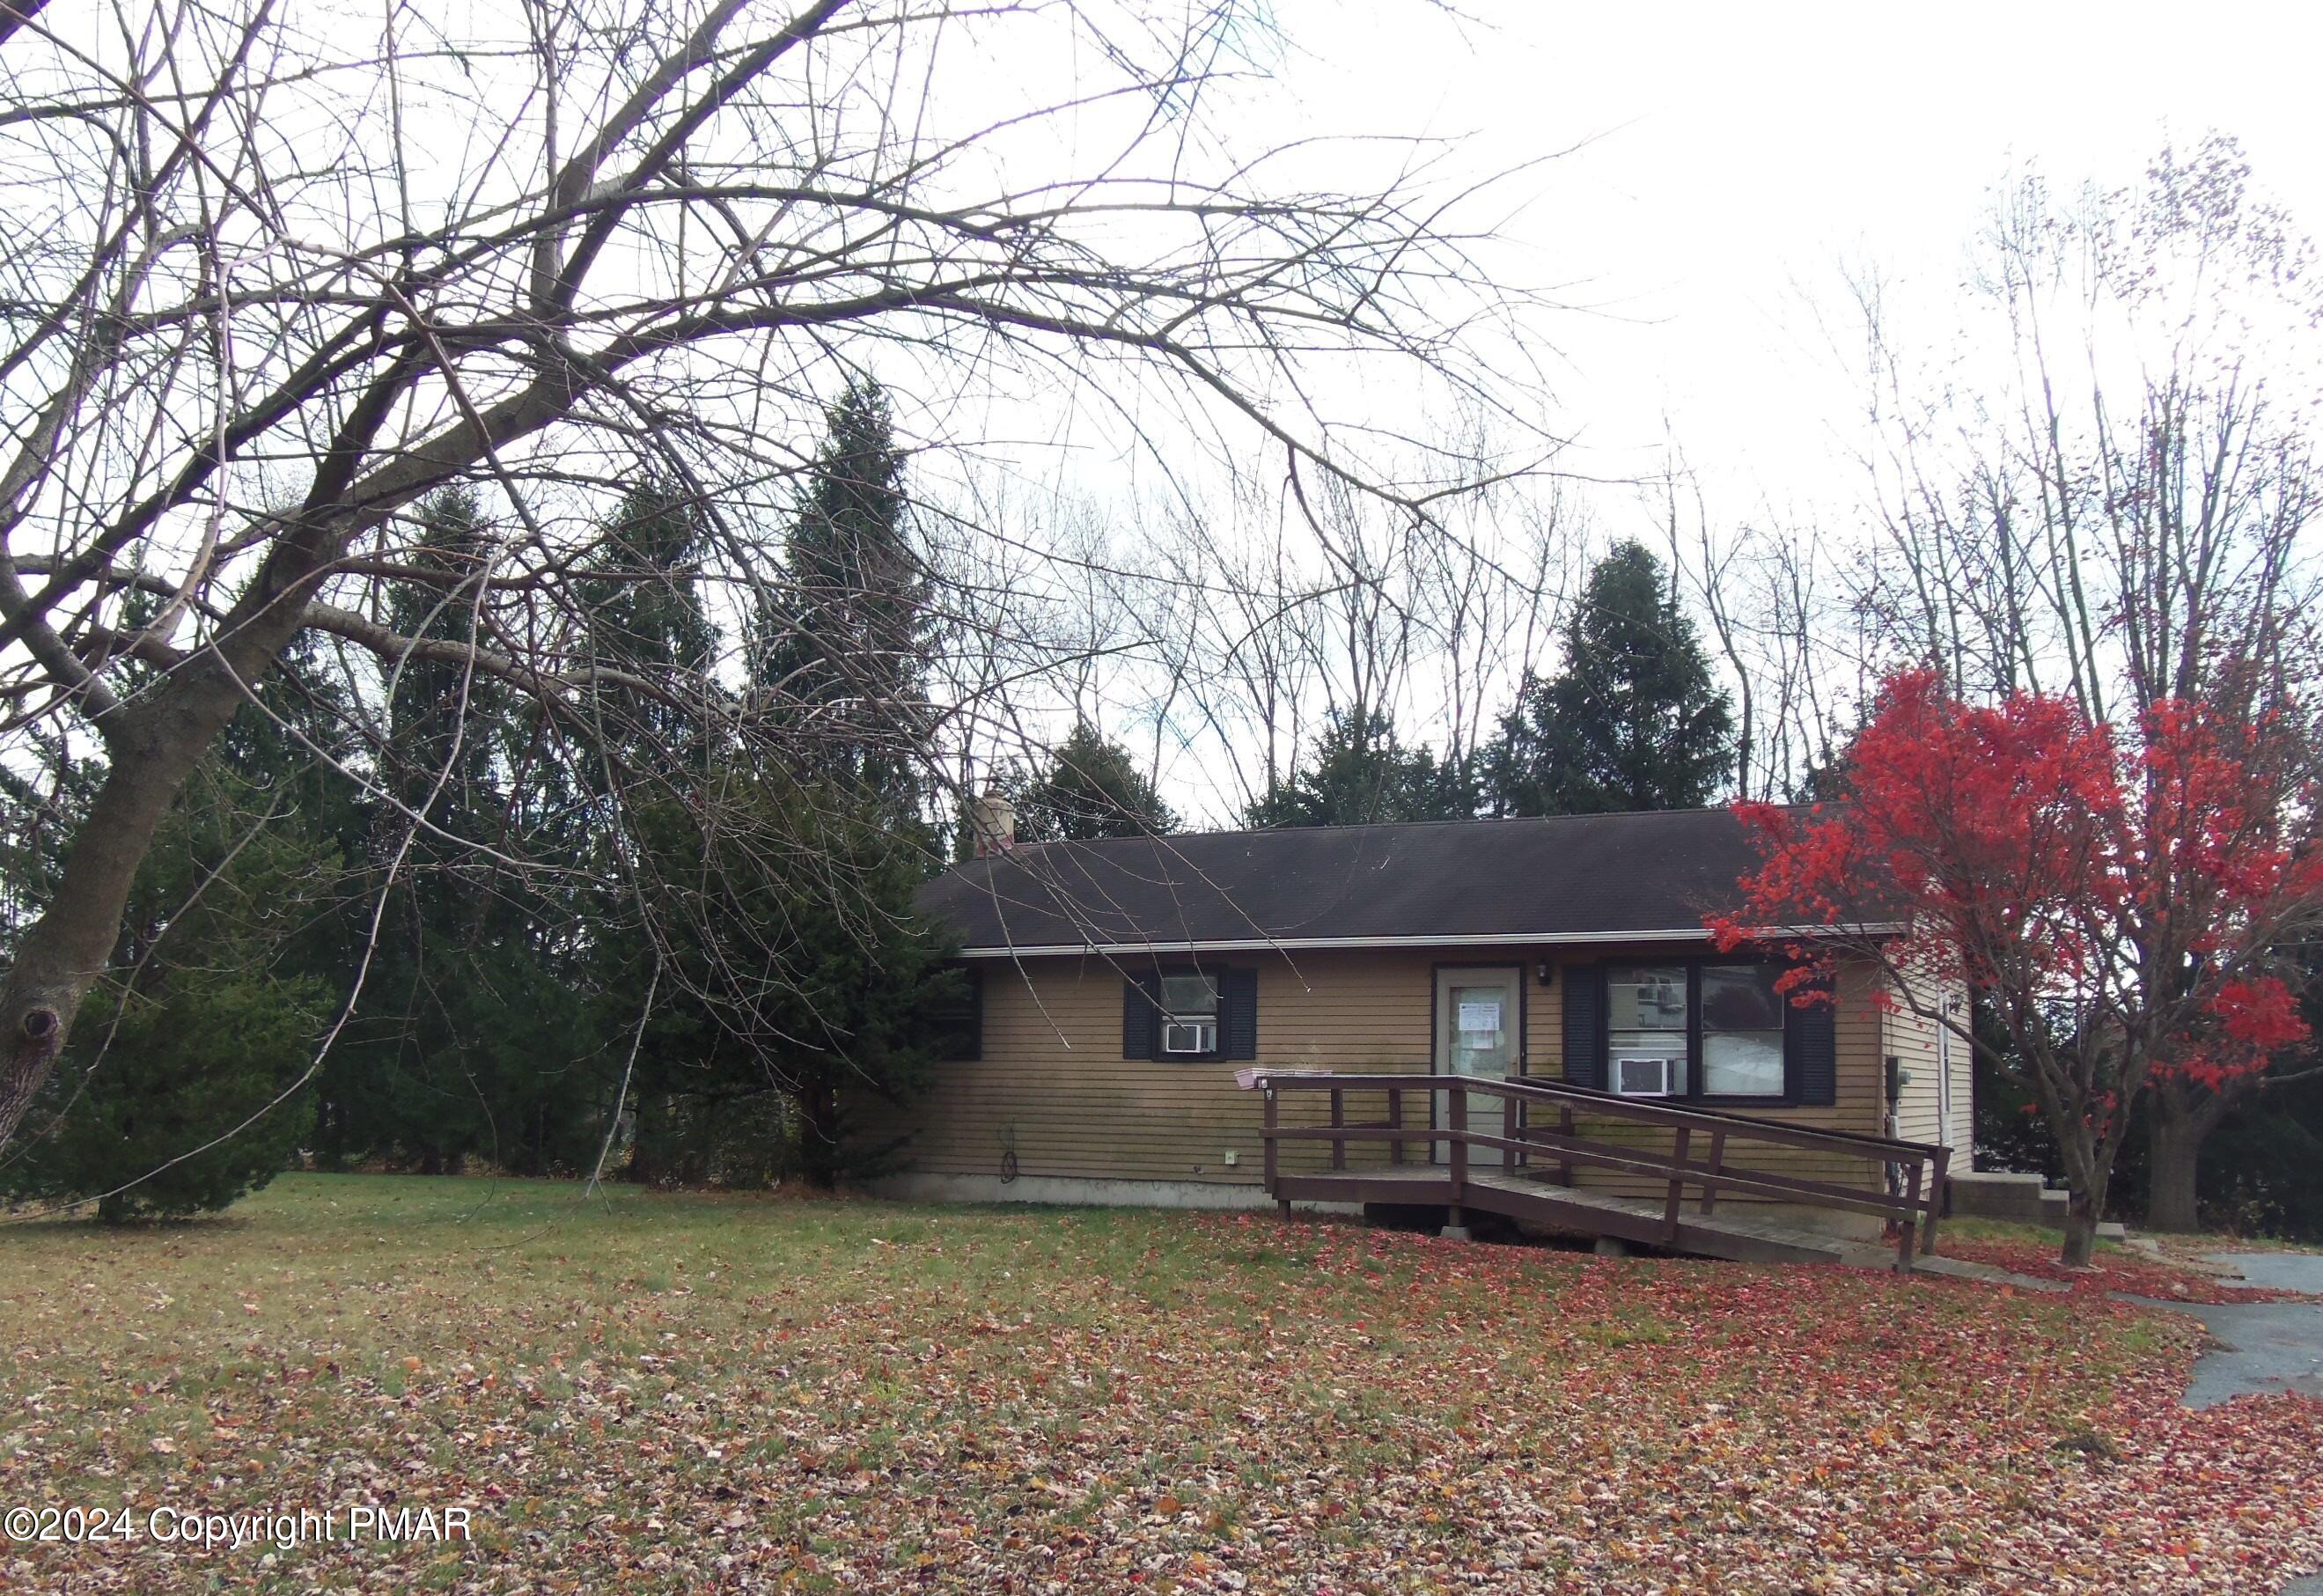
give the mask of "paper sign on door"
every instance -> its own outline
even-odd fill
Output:
[[[1462,1033],[1497,1033],[1501,1029],[1501,1004],[1496,998],[1482,1001],[1461,1001],[1457,1006],[1457,1027]]]

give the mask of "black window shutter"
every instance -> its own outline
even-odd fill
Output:
[[[1800,1104],[1811,1105],[1833,1105],[1836,1101],[1836,1050],[1835,1004],[1826,999],[1804,1007],[1794,1005],[1787,1011],[1785,1038],[1786,1075]]]
[[[1158,979],[1154,977],[1128,978],[1124,981],[1123,1031],[1123,1059],[1149,1059],[1154,1057],[1156,1020],[1160,998]]]
[[[1227,968],[1217,971],[1220,1004],[1220,1056],[1226,1059],[1255,1059],[1257,1056],[1257,971],[1252,968]]]
[[[961,981],[960,995],[936,1006],[932,1015],[938,1037],[941,1059],[947,1061],[977,1061],[982,1059],[983,973],[979,968],[954,966],[953,969]]]
[[[1593,964],[1568,966],[1564,972],[1564,1075],[1567,1084],[1602,1089],[1606,1083],[1602,967]]]
[[[956,995],[927,1007],[927,1019],[936,1041],[936,1057],[944,1061],[975,1061],[985,1056],[985,974],[971,964],[952,964],[950,973],[960,979]]]

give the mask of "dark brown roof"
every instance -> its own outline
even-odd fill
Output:
[[[1757,862],[1744,828],[1726,809],[1525,819],[1291,829],[1029,845],[958,866],[921,891],[920,908],[953,924],[969,953],[1494,941],[1575,942],[1649,935],[1700,935],[1703,913],[1732,902],[1736,880]]]

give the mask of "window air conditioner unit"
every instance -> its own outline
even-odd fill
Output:
[[[1666,1097],[1672,1095],[1676,1060],[1669,1056],[1616,1054],[1611,1060],[1612,1089],[1616,1095],[1638,1097]]]
[[[1163,1032],[1163,1052],[1170,1055],[1204,1054],[1216,1051],[1217,1048],[1216,1022],[1207,1020],[1197,1021],[1171,1020],[1165,1023]]]

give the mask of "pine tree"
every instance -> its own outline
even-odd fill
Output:
[[[92,994],[87,1018],[25,1120],[25,1134],[0,1171],[0,1194],[13,1200],[97,1201],[104,1220],[181,1216],[222,1208],[285,1168],[313,1119],[313,1092],[298,1088],[328,1016],[331,994],[324,978],[298,970],[296,958],[342,877],[338,855],[298,816],[267,805],[268,794],[215,760],[190,784],[138,874],[112,978]]]
[[[322,1029],[347,989],[369,899],[359,859],[369,818],[357,784],[343,769],[359,756],[345,702],[306,646],[262,680],[178,802],[133,886],[111,977],[91,995],[88,1015],[37,1102],[23,1153],[0,1170],[0,1194],[49,1201],[98,1197],[105,1220],[185,1215],[225,1206],[284,1168],[315,1119],[315,1088],[291,1089],[310,1065]],[[0,832],[10,846],[0,868],[14,892],[35,902],[55,887],[61,824],[82,812],[94,791],[94,762],[0,777]]]
[[[537,712],[491,679],[447,663],[411,656],[392,675],[381,784],[395,802],[377,806],[366,863],[379,879],[396,863],[356,1025],[329,1064],[317,1150],[334,1160],[374,1155],[433,1172],[454,1170],[481,1155],[524,1174],[574,1169],[594,1151],[601,1059],[589,1004],[576,1000],[581,949],[572,929],[584,905],[560,885],[580,873],[597,810],[570,802],[541,804],[525,784],[555,780],[556,761],[540,756]],[[394,624],[409,636],[465,637],[472,628],[491,537],[473,496],[447,493],[423,506],[429,577],[400,583],[390,597]],[[557,818],[528,830],[528,818],[539,811]]]
[[[753,689],[785,752],[812,770],[879,792],[899,813],[917,811],[924,742],[923,678],[929,645],[930,581],[911,536],[903,453],[895,444],[889,399],[876,381],[852,381],[826,412],[826,437],[798,499],[787,540],[786,575],[776,611],[757,617],[752,654]]]
[[[598,688],[586,712],[601,731],[596,741],[630,769],[670,779],[703,766],[709,729],[705,716],[683,703],[684,683],[704,679],[716,652],[719,634],[705,611],[693,569],[707,552],[702,515],[684,494],[651,482],[629,489],[605,526],[602,550],[576,586],[592,662],[665,685],[666,696],[627,686]]]
[[[947,932],[915,914],[912,899],[924,878],[925,839],[897,830],[879,794],[832,783],[727,768],[715,772],[697,803],[662,802],[639,810],[638,826],[648,911],[665,936],[666,1002],[647,1021],[631,1092],[638,1110],[630,1175],[646,1180],[755,1180],[794,1169],[818,1186],[876,1169],[886,1149],[860,1142],[848,1110],[851,1097],[908,1096],[937,1058],[940,1002],[958,995]]]
[[[1565,637],[1565,667],[1547,680],[1528,675],[1485,759],[1486,783],[1493,812],[1506,816],[1696,807],[1711,801],[1726,779],[1732,754],[1732,717],[1728,695],[1712,682],[1705,655],[1656,556],[1638,543],[1625,541],[1594,567]]]
[[[1033,779],[1015,785],[1010,796],[1016,809],[1018,836],[1029,841],[1078,840],[1167,834],[1177,830],[1180,821],[1125,748],[1106,738],[1092,723],[1082,720],[1053,750]]]
[[[1464,770],[1457,761],[1439,763],[1428,748],[1409,748],[1401,743],[1389,717],[1376,711],[1354,716],[1334,711],[1307,759],[1297,766],[1290,779],[1248,807],[1245,822],[1255,829],[1463,819],[1474,812],[1474,802]]]

